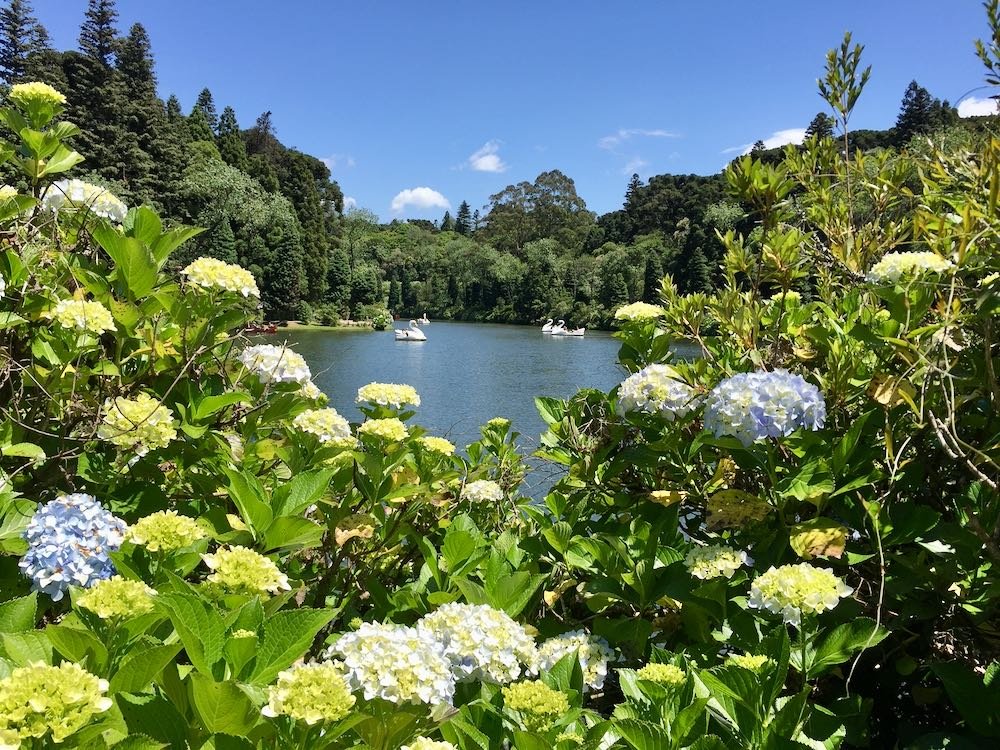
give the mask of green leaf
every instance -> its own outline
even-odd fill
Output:
[[[84,160],[84,157],[76,151],[61,145],[56,150],[52,157],[46,163],[44,169],[41,170],[39,176],[59,174],[68,171]]]
[[[195,673],[190,676],[190,691],[193,707],[204,728],[209,732],[243,736],[249,733],[259,719],[260,713],[248,696],[233,682],[216,682],[208,675]]]
[[[789,540],[791,548],[803,559],[810,560],[816,557],[828,557],[840,558],[843,554],[846,545],[848,529],[830,518],[818,517],[795,525],[789,531]]]
[[[279,517],[271,523],[264,535],[264,545],[265,551],[269,551],[282,548],[311,548],[319,545],[326,530],[315,522],[305,518],[297,517]]]
[[[0,330],[16,326],[26,322],[26,319],[12,312],[0,312]],[[3,221],[2,217],[0,217],[0,221]]]
[[[667,733],[658,726],[648,722],[635,719],[621,719],[614,722],[614,727],[634,750],[664,750],[673,746]]]
[[[487,586],[487,592],[491,605],[506,612],[511,617],[516,618],[528,605],[547,578],[545,574],[531,574],[522,570],[501,578]]]
[[[90,664],[92,669],[100,669],[107,662],[108,656],[107,649],[91,631],[79,628],[73,628],[66,626],[50,626],[44,631],[48,636],[55,650],[68,660],[82,664]]]
[[[159,238],[162,232],[162,223],[156,212],[147,206],[138,206],[128,212],[123,223],[123,228],[128,235],[137,239],[147,246],[152,246]]]
[[[188,658],[198,671],[208,675],[212,675],[212,666],[221,659],[225,638],[225,630],[222,618],[208,603],[191,594],[175,593],[161,593],[156,597],[157,603],[166,610],[183,645]]]
[[[876,645],[888,636],[888,631],[869,618],[858,618],[835,628],[824,637],[817,648],[815,656],[809,670],[811,675],[817,674],[826,668],[842,663],[859,651]]]
[[[34,630],[37,619],[37,593],[33,592],[27,596],[16,598],[0,604],[0,633],[14,633]]]
[[[169,746],[168,745],[141,734],[131,734],[121,742],[114,744],[114,750],[160,750]]]
[[[547,425],[555,425],[562,421],[565,415],[565,403],[559,399],[548,397],[535,397],[534,402],[535,406],[540,416]]]
[[[246,404],[251,403],[249,394],[242,392],[232,391],[223,394],[206,396],[200,400],[192,411],[192,416],[195,421],[200,421],[205,420],[222,410],[235,404],[242,403]]]
[[[933,664],[932,671],[940,678],[951,701],[971,729],[982,736],[996,738],[1000,737],[1000,694],[995,687],[986,687],[984,680],[963,664],[956,662]]]
[[[251,684],[263,685],[272,682],[277,675],[305,653],[316,635],[333,617],[333,611],[319,609],[282,610],[264,622],[264,634],[254,667],[249,680]]]
[[[0,447],[0,456],[28,458],[33,461],[38,462],[43,461],[46,457],[44,450],[37,444],[23,442]]]
[[[91,231],[94,238],[113,260],[119,278],[125,282],[132,297],[138,300],[146,297],[152,290],[157,280],[157,265],[148,249],[137,239],[123,236],[108,222],[101,220]]]
[[[143,691],[159,674],[181,649],[181,643],[154,646],[143,650],[130,652],[110,680],[110,690],[112,694],[120,692],[128,692],[133,693]]]
[[[243,521],[247,524],[256,539],[260,537],[271,523],[273,516],[270,506],[265,502],[263,489],[258,481],[254,478],[230,469],[224,469],[229,481],[228,489],[230,497],[237,508]]]
[[[162,266],[174,250],[182,244],[205,231],[204,228],[196,227],[182,226],[173,229],[163,234],[152,246],[153,255],[158,265]]]
[[[2,653],[16,666],[26,666],[37,661],[41,661],[47,664],[52,664],[53,648],[46,631],[29,631],[21,633],[6,633],[0,634],[0,643],[2,643]]]
[[[291,481],[285,484],[275,492],[272,501],[273,510],[275,517],[297,515],[310,506],[317,503],[327,491],[330,481],[334,474],[334,470],[324,469],[300,473]]]

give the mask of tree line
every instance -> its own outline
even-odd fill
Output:
[[[242,264],[256,275],[262,292],[263,316],[332,322],[345,317],[364,318],[387,306],[396,315],[529,323],[553,317],[588,326],[606,326],[615,307],[636,300],[654,301],[662,275],[669,273],[682,292],[710,292],[721,282],[722,232],[751,232],[749,209],[730,199],[724,175],[656,175],[644,181],[632,174],[620,209],[599,216],[588,209],[570,177],[555,169],[498,191],[480,211],[463,200],[453,217],[449,210],[439,222],[418,220],[383,222],[363,207],[345,211],[342,190],[322,160],[281,144],[270,112],[263,112],[251,127],[242,129],[232,107],[218,108],[211,90],[203,89],[187,113],[176,96],[158,97],[151,40],[140,22],[121,35],[114,0],[89,0],[75,50],[55,51],[29,0],[8,0],[0,10],[0,77],[5,85],[40,79],[65,92],[69,119],[81,128],[78,149],[89,157],[77,170],[81,178],[106,185],[130,205],[150,203],[169,219],[207,228],[174,262],[180,267],[200,254]],[[905,92],[896,124],[888,130],[858,130],[848,136],[851,149],[904,149],[929,133],[966,133],[983,125],[959,119],[956,110],[913,81]],[[834,136],[834,120],[821,112],[810,122],[807,137]],[[763,161],[781,161],[783,149],[752,148]]]

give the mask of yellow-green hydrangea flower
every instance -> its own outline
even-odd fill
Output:
[[[787,304],[796,304],[801,302],[801,295],[798,291],[792,290],[785,291],[781,291],[777,292],[770,297],[770,300],[774,302],[781,303],[783,299]]]
[[[571,653],[576,653],[583,672],[585,689],[602,689],[607,674],[608,662],[615,658],[615,653],[604,639],[590,634],[584,630],[574,630],[544,641],[538,648],[538,664],[540,669],[549,670],[561,659]]]
[[[14,197],[18,195],[17,189],[12,186],[8,185],[2,185],[0,188],[0,200],[6,200]]]
[[[325,408],[323,409],[309,409],[301,413],[294,418],[292,425],[295,430],[313,435],[323,444],[332,447],[353,447],[355,443],[348,421],[333,408]]]
[[[841,599],[853,594],[853,589],[827,569],[815,567],[807,563],[800,563],[771,568],[755,579],[752,585],[748,604],[752,607],[782,615],[784,622],[799,626],[802,614],[817,614],[835,607]]]
[[[424,736],[420,736],[412,740],[410,744],[402,746],[399,750],[458,750],[452,743],[445,741],[439,741],[433,740]]]
[[[695,546],[686,556],[684,562],[692,576],[705,580],[720,577],[731,578],[739,568],[745,565],[751,565],[752,561],[745,551],[736,550],[724,545]]]
[[[488,420],[487,425],[494,427],[500,428],[504,428],[509,427],[511,423],[510,420],[504,417],[495,417]]]
[[[27,109],[34,105],[40,105],[58,106],[66,103],[66,97],[60,92],[51,86],[42,82],[29,82],[14,85],[10,90],[9,99],[22,109]]]
[[[189,547],[208,536],[205,530],[195,519],[180,515],[175,510],[166,510],[153,513],[140,519],[130,527],[127,537],[133,543],[143,546],[151,552],[169,552]]]
[[[244,297],[260,297],[260,293],[254,277],[250,272],[238,265],[230,264],[214,258],[206,257],[201,257],[191,263],[180,272],[187,277],[190,283],[206,289],[215,288],[240,294]]]
[[[116,576],[112,578],[98,581],[90,588],[76,598],[77,606],[92,612],[102,619],[122,620],[148,613],[154,608],[153,597],[157,592],[141,581],[131,580]]]
[[[0,732],[29,742],[29,746],[44,746],[31,744],[30,740],[44,740],[44,745],[61,742],[89,724],[100,714],[108,710],[114,702],[104,694],[108,691],[108,682],[86,671],[75,663],[64,663],[56,667],[38,662],[28,666],[15,668],[10,675],[0,681]]]
[[[462,490],[461,497],[464,500],[476,503],[496,503],[501,502],[504,498],[504,493],[502,488],[497,482],[490,480],[475,480],[466,484]]]
[[[878,283],[897,282],[904,276],[926,273],[940,274],[946,272],[954,267],[954,263],[950,260],[928,250],[918,252],[891,252],[886,254],[871,268],[866,277],[868,281]]]
[[[640,679],[646,680],[660,684],[670,686],[684,684],[686,677],[684,671],[675,665],[659,663],[650,663],[636,671],[636,676]]]
[[[276,594],[281,591],[291,590],[287,576],[278,569],[274,562],[251,549],[241,546],[219,548],[215,553],[202,555],[203,562],[214,572],[205,580],[232,593],[255,594]]]
[[[636,302],[622,307],[615,311],[615,320],[634,321],[654,320],[665,315],[664,309],[660,306],[643,302]]]
[[[234,639],[251,638],[256,639],[258,634],[253,631],[246,629],[236,629],[230,633],[230,638]]]
[[[113,331],[117,330],[111,313],[101,302],[73,299],[59,301],[49,315],[55,319],[62,327],[100,335],[108,331]]]
[[[356,403],[369,403],[396,408],[406,405],[419,406],[421,402],[419,396],[413,387],[405,384],[383,383],[373,382],[358,389]]]
[[[418,442],[428,451],[437,453],[448,456],[453,455],[456,449],[455,445],[443,438],[432,436],[420,437]]]
[[[335,722],[348,715],[357,700],[352,694],[341,665],[335,662],[300,664],[280,673],[276,684],[271,686],[268,692],[269,700],[262,710],[263,715],[271,718],[284,715],[311,725],[321,722]]]
[[[528,731],[546,731],[563,715],[568,712],[570,707],[568,697],[563,693],[549,687],[539,680],[515,683],[502,688],[505,708],[517,714]]]
[[[727,665],[732,665],[758,673],[762,671],[764,667],[773,662],[770,658],[764,655],[744,654],[733,654],[728,657],[726,661]]]
[[[98,429],[98,437],[122,448],[135,450],[141,457],[150,451],[165,447],[177,437],[177,423],[174,419],[171,410],[146,393],[140,393],[133,399],[118,397],[106,400],[103,409],[102,423]]]
[[[377,437],[387,441],[398,442],[405,440],[409,434],[405,424],[400,420],[396,418],[387,418],[385,419],[372,419],[365,422],[359,426],[358,431],[361,434],[369,435]]]

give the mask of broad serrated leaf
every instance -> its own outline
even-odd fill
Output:
[[[154,646],[143,650],[130,652],[111,679],[109,689],[112,694],[120,692],[129,692],[133,693],[143,691],[157,676],[164,667],[180,651],[181,643]]]
[[[321,628],[331,620],[334,614],[332,611],[319,609],[282,610],[264,622],[264,634],[249,682],[256,685],[269,684],[283,670],[304,654]]]
[[[162,593],[155,598],[167,613],[183,645],[189,659],[196,669],[206,675],[212,674],[212,667],[221,658],[225,639],[225,630],[222,618],[208,603],[191,594],[175,593]]]
[[[193,707],[204,728],[211,733],[220,733],[245,737],[260,719],[260,713],[248,696],[233,682],[216,682],[207,674],[191,674],[190,679],[190,694]]]
[[[33,592],[27,596],[16,598],[0,604],[0,633],[14,633],[34,630],[37,618],[37,593]]]

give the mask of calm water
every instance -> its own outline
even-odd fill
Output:
[[[526,452],[535,449],[544,426],[533,405],[533,396],[541,395],[566,398],[585,386],[608,391],[625,376],[615,361],[619,342],[606,332],[589,332],[582,338],[544,335],[535,327],[433,321],[424,328],[428,342],[396,342],[392,332],[286,330],[268,339],[285,339],[307,360],[317,385],[330,397],[331,405],[353,422],[362,418],[354,401],[358,388],[372,381],[406,383],[415,387],[422,398],[414,422],[462,447],[479,438],[478,427],[497,415],[509,418],[522,436],[521,443]]]

